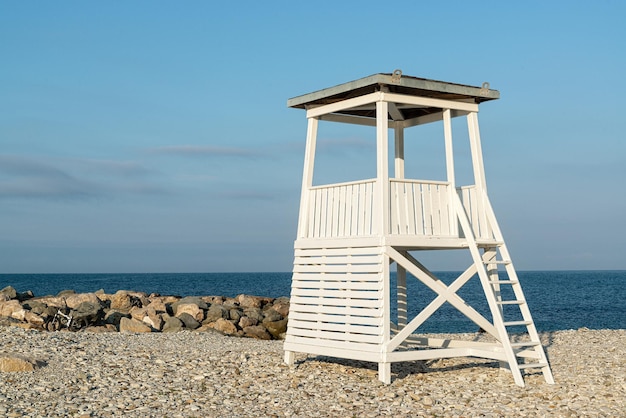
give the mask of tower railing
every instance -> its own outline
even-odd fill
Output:
[[[395,236],[435,238],[439,237],[452,238],[462,238],[457,219],[452,207],[452,192],[450,183],[443,181],[400,179],[389,179],[389,227],[387,234]],[[375,203],[376,179],[315,186],[309,189],[305,235],[298,238],[315,239],[365,237],[373,235],[375,222]],[[464,186],[456,189],[461,199],[477,239],[492,239],[492,233],[484,213],[476,186]]]

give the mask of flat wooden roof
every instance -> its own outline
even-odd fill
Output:
[[[482,87],[465,85],[403,75],[397,71],[392,74],[388,73],[380,73],[321,90],[291,98],[287,102],[288,107],[305,109],[311,107],[333,103],[386,89],[390,92],[406,95],[476,103],[498,99],[500,96],[499,91],[490,89],[487,82]],[[404,109],[405,116],[409,118],[439,111],[441,109],[415,109]],[[375,117],[375,113],[362,109],[349,109],[338,113],[364,117]]]

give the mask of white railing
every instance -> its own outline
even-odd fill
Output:
[[[359,181],[312,187],[309,192],[309,209],[306,234],[306,238],[328,238],[362,236],[372,235],[373,219],[374,186],[375,180]]]
[[[379,215],[374,213],[375,189],[376,179],[367,180],[312,187],[309,191],[308,209],[303,238],[325,238],[363,237],[373,235],[375,221]],[[400,179],[390,179],[389,188],[389,229],[387,233],[391,235],[433,237],[462,237],[453,207],[451,185],[447,182],[427,181]],[[486,218],[485,212],[475,186],[464,186],[456,189],[473,229],[476,239],[491,239],[493,235]]]
[[[482,202],[479,198],[476,186],[472,185],[473,186],[465,186],[457,188],[457,192],[460,198],[476,239],[493,239],[493,233],[487,219],[486,212]]]

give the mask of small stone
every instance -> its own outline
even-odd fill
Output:
[[[39,364],[35,359],[18,354],[4,353],[0,353],[0,372],[17,372],[32,371],[39,368]]]

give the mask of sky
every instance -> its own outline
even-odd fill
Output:
[[[583,1],[472,2],[268,1],[211,2],[197,1],[24,2],[0,0],[0,273],[247,272],[292,270],[306,131],[306,113],[286,106],[289,98],[374,74],[399,69],[406,75],[479,86],[487,80],[502,98],[481,105],[479,118],[489,194],[515,265],[522,270],[626,269],[626,117],[620,112],[626,92],[625,3],[617,0]],[[368,134],[341,126],[320,132],[315,179],[319,183],[350,173],[367,179],[375,168]],[[454,257],[436,255],[429,266],[433,270],[453,270],[466,267]],[[424,172],[436,157],[424,160]]]

